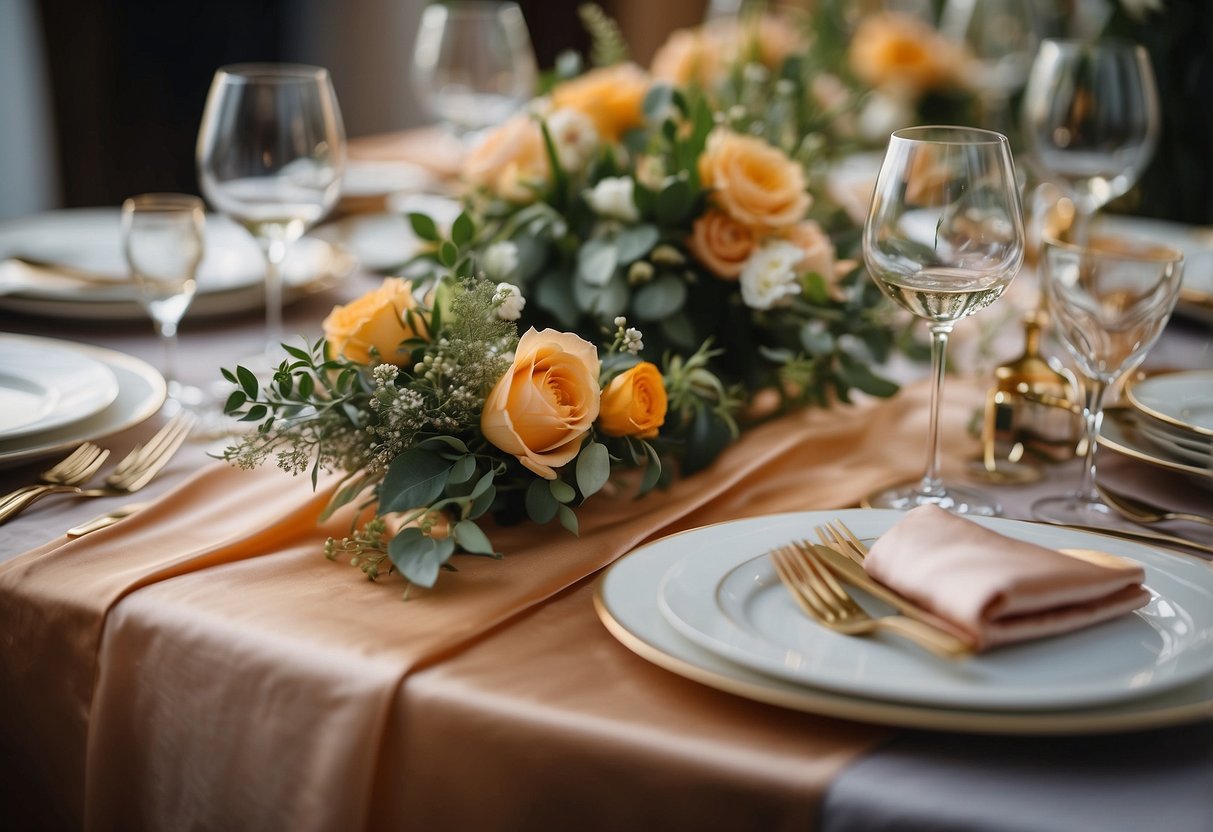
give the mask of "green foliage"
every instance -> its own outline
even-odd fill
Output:
[[[596,66],[608,66],[625,62],[629,59],[629,48],[617,23],[605,13],[601,7],[594,3],[586,3],[578,7],[578,13],[592,40],[591,61]]]

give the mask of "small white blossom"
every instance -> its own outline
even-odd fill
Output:
[[[519,258],[517,245],[510,240],[492,243],[485,251],[482,259],[485,272],[490,279],[497,280],[503,280],[513,275],[517,267]]]
[[[866,104],[859,115],[858,128],[861,134],[866,138],[883,140],[887,139],[889,133],[914,123],[915,115],[911,104],[905,95],[890,95],[884,89],[870,95]]]
[[[635,328],[627,328],[624,334],[624,348],[633,355],[639,354],[644,348],[642,332]]]
[[[776,240],[765,244],[752,254],[742,270],[740,277],[740,286],[743,300],[747,306],[756,309],[769,309],[782,303],[786,297],[800,293],[800,285],[794,268],[803,256],[803,251],[797,246],[786,241]]]
[[[552,113],[546,120],[546,125],[553,142],[558,160],[562,168],[567,171],[579,171],[584,168],[597,148],[599,141],[599,136],[592,120],[577,110],[562,108]]]
[[[616,327],[625,327],[627,322],[626,317],[622,316],[617,316],[613,322]]]
[[[518,320],[526,304],[525,299],[522,295],[520,288],[513,284],[502,282],[497,285],[493,300],[498,317],[504,320],[511,321]]]
[[[607,177],[598,182],[592,190],[586,193],[586,200],[590,206],[598,215],[627,222],[634,222],[640,218],[634,200],[634,181],[629,177]]]

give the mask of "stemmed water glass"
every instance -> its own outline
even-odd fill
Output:
[[[1074,358],[1083,381],[1084,394],[1083,413],[1086,458],[1081,482],[1075,494],[1045,498],[1032,505],[1032,513],[1039,519],[1066,524],[1103,525],[1116,513],[1103,503],[1095,487],[1095,453],[1102,417],[1104,392],[1129,370],[1139,365],[1164,328],[1179,295],[1184,259],[1179,251],[1160,245],[1104,240],[1094,241],[1085,247],[1046,238],[1042,258],[1043,289],[1054,327],[1067,352]]]
[[[975,59],[975,74],[981,108],[982,126],[1004,132],[1009,126],[1008,104],[1010,97],[1024,85],[1040,40],[1039,26],[1033,0],[947,0],[943,7],[940,25],[941,32],[969,48]]]
[[[220,68],[215,74],[207,99],[197,144],[197,161],[202,191],[213,206],[245,227],[258,242],[266,258],[266,347],[264,360],[252,360],[256,370],[269,370],[282,340],[282,270],[290,245],[330,211],[338,199],[345,162],[345,138],[342,120],[328,72],[320,67],[286,64],[245,64]]]
[[[122,238],[124,255],[141,303],[149,312],[164,348],[163,372],[174,409],[202,405],[205,395],[197,388],[182,385],[176,378],[177,334],[179,323],[192,301],[196,291],[196,273],[205,251],[205,214],[202,199],[184,194],[145,194],[126,199],[122,208]]]
[[[944,484],[940,475],[939,410],[947,342],[955,323],[997,301],[1023,264],[1025,241],[1021,204],[1009,142],[1002,134],[966,127],[926,126],[893,132],[879,173],[863,235],[864,258],[872,277],[885,294],[917,317],[926,319],[931,335],[932,373],[929,447],[925,474],[916,485],[897,487],[867,498],[871,506],[905,509],[932,503],[960,514],[996,514],[998,503],[980,492]]]
[[[1113,39],[1091,42],[1049,39],[1043,40],[1031,69],[1023,103],[1022,131],[1034,158],[1047,176],[1055,178],[1071,190],[1077,214],[1070,238],[1076,242],[1085,241],[1090,220],[1101,207],[1131,189],[1152,157],[1160,131],[1158,95],[1149,57],[1141,46]]]
[[[423,13],[416,38],[413,55],[413,80],[416,91],[432,115],[465,140],[472,140],[478,132],[503,122],[523,106],[533,93],[537,77],[536,61],[525,20],[519,7],[514,2],[453,2],[427,6]]]

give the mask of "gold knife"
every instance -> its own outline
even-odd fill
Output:
[[[134,503],[116,509],[70,529],[65,533],[68,538],[76,538],[111,526],[146,507],[148,503]]]
[[[929,611],[874,580],[859,564],[832,548],[819,544],[812,544],[805,541],[794,545],[808,547],[823,559],[832,572],[844,581],[866,592],[892,606],[901,614],[931,626],[962,643],[971,651],[974,645],[955,627]]]

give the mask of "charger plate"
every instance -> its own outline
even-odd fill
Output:
[[[739,564],[758,557],[772,546],[805,536],[818,523],[841,518],[859,534],[870,536],[902,516],[894,511],[855,510],[762,516],[693,530],[650,543],[618,561],[597,582],[595,602],[598,613],[608,630],[627,647],[657,665],[699,682],[750,699],[804,711],[867,722],[939,730],[1009,734],[1078,734],[1137,730],[1213,717],[1213,679],[1207,675],[1158,693],[1107,704],[1027,710],[996,707],[963,707],[927,702],[907,702],[853,694],[795,682],[752,670],[684,638],[659,611],[660,585],[668,571],[691,552],[736,551]],[[1100,549],[1146,562],[1148,585],[1164,574],[1206,592],[1213,583],[1213,568],[1198,559],[1163,552],[1104,536],[1057,529],[1061,545]],[[1032,524],[996,519],[990,523],[1002,532],[1009,528],[1043,528]]]
[[[72,343],[17,335],[0,334],[0,442],[56,429],[89,417],[111,404],[118,394],[118,380],[105,364],[80,353]]]

